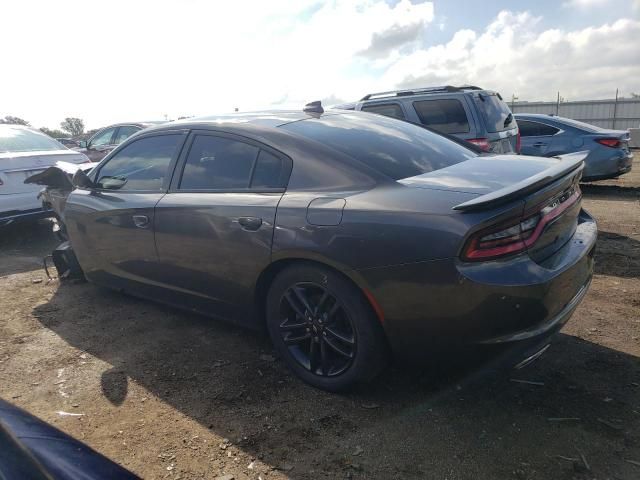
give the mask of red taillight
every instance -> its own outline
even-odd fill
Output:
[[[519,131],[518,131],[517,135],[516,146],[516,153],[518,153],[519,154],[521,150],[521,135]]]
[[[619,147],[621,144],[620,139],[616,138],[600,138],[596,139],[596,141],[601,144],[608,147],[615,148]]]
[[[490,152],[490,142],[485,138],[474,138],[476,139],[472,139],[466,140],[469,142],[475,145],[481,149],[486,152]]]
[[[577,186],[574,191],[562,199],[557,199],[550,203],[542,206],[537,212],[523,219],[504,223],[499,226],[494,226],[480,231],[470,237],[463,252],[463,260],[472,261],[488,260],[522,252],[531,246],[538,240],[546,225],[576,203],[580,197],[580,190]]]

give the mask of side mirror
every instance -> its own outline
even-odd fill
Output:
[[[85,140],[81,140],[78,142],[78,146],[81,148],[88,148],[89,145],[87,141]]]
[[[83,170],[77,170],[72,178],[72,183],[74,187],[85,189],[91,189],[95,187],[94,183]]]

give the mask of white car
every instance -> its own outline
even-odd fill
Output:
[[[82,153],[70,150],[49,136],[37,130],[25,126],[0,124],[0,227],[21,220],[39,218],[50,216],[51,212],[44,209],[38,196],[41,187],[34,184],[24,184],[25,179],[44,170],[60,161],[78,164],[90,162],[87,156]]]

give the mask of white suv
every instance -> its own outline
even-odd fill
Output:
[[[52,212],[44,210],[38,196],[40,186],[24,184],[24,180],[34,174],[44,170],[59,161],[69,162],[78,164],[90,161],[86,155],[70,150],[52,138],[37,130],[25,126],[1,124],[0,129],[0,227],[24,219],[40,218],[50,216]]]

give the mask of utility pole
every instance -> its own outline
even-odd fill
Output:
[[[613,117],[612,128],[615,129],[616,127],[617,108],[618,106],[618,94],[619,92],[618,87],[616,90],[614,106]]]
[[[520,98],[515,95],[516,94],[512,94],[512,98],[511,107],[512,113],[514,110],[515,101],[519,99]]]
[[[556,116],[559,116],[559,112],[560,98],[560,93],[558,90],[557,94],[556,111]]]

